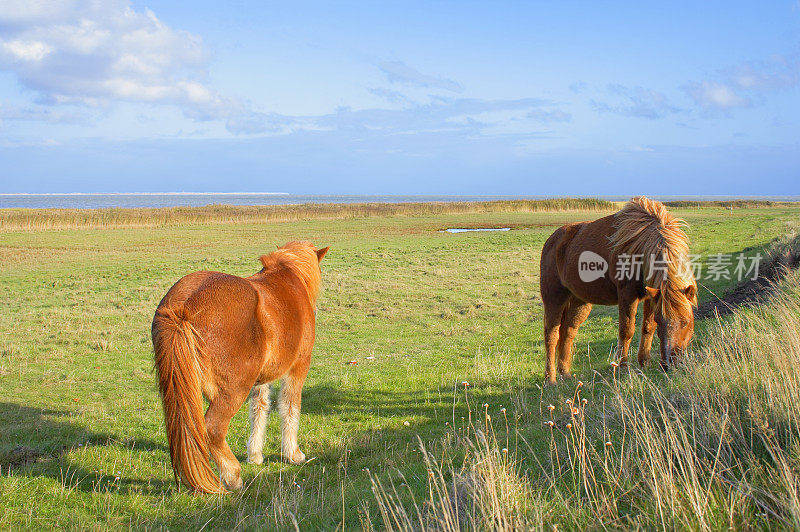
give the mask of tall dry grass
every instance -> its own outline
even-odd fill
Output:
[[[530,503],[534,496],[533,488],[527,478],[520,473],[520,465],[509,457],[507,448],[499,449],[495,433],[489,435],[478,429],[471,432],[471,437],[458,437],[458,443],[466,451],[467,457],[458,471],[442,467],[431,452],[422,443],[420,447],[428,473],[427,486],[427,497],[421,502],[415,501],[410,491],[399,489],[397,483],[390,480],[388,486],[376,476],[372,476],[372,489],[378,503],[379,514],[383,529],[408,531],[431,530],[452,532],[462,530],[506,530],[529,529],[533,523],[529,515]]]
[[[614,202],[588,198],[560,198],[543,200],[513,200],[478,202],[373,203],[335,204],[312,204],[261,206],[210,205],[205,207],[78,209],[0,209],[0,231],[31,231],[55,229],[68,229],[163,226],[193,224],[226,223],[256,223],[313,219],[340,219],[385,216],[506,212],[591,211],[614,210]]]
[[[764,207],[787,206],[798,206],[797,202],[785,201],[762,200],[748,199],[736,199],[732,200],[675,200],[662,202],[669,207],[685,208],[696,207],[711,207],[734,208],[751,208]]]
[[[455,430],[444,440],[423,446],[430,477],[427,498],[418,502],[375,477],[373,489],[386,530],[465,530],[588,529],[800,529],[800,273],[790,270],[764,304],[713,320],[698,340],[698,350],[670,375],[646,374],[634,369],[612,375],[595,374],[589,381],[575,383],[568,395],[533,396],[518,392],[516,418],[522,420],[504,433],[502,423],[481,425],[481,411],[470,413],[470,430]],[[519,435],[531,431],[524,423],[541,424],[547,438],[529,441]],[[795,250],[799,241],[795,239],[784,244]],[[434,461],[433,454],[451,458]]]

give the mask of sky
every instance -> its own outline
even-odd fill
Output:
[[[284,192],[301,194],[694,195],[800,195],[800,0],[753,2],[462,2],[331,2],[0,0],[0,193],[91,192]]]

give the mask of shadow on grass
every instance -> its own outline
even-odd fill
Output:
[[[0,432],[4,436],[0,446],[0,471],[4,474],[31,477],[49,477],[59,482],[66,482],[82,491],[97,491],[102,482],[113,485],[114,491],[127,492],[161,493],[173,483],[160,480],[144,481],[122,477],[114,480],[114,474],[104,474],[101,470],[90,471],[70,461],[70,453],[99,446],[124,448],[162,453],[168,453],[166,446],[147,439],[121,439],[110,434],[91,430],[74,421],[75,412],[36,408],[0,401]]]

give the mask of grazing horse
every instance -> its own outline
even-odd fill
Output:
[[[566,377],[570,377],[573,341],[579,327],[589,315],[592,304],[619,305],[618,353],[621,364],[626,364],[629,346],[635,330],[636,313],[639,302],[643,301],[644,314],[637,361],[643,366],[649,361],[653,335],[656,330],[660,338],[662,367],[668,368],[674,358],[687,348],[694,329],[693,308],[697,303],[697,289],[688,254],[688,238],[682,228],[685,222],[670,215],[662,203],[643,197],[631,199],[619,212],[594,221],[569,224],[557,229],[544,244],[541,259],[540,288],[544,309],[544,335],[546,351],[545,378],[550,383],[556,383],[556,371]]]
[[[260,259],[264,269],[247,278],[209,271],[195,272],[182,278],[168,291],[157,308],[152,325],[155,365],[163,405],[172,466],[177,484],[179,478],[193,490],[208,493],[221,493],[242,487],[241,467],[225,440],[230,421],[252,391],[250,405],[251,435],[247,444],[248,462],[261,464],[266,417],[270,407],[270,382],[282,378],[278,409],[281,415],[282,455],[288,461],[296,464],[306,461],[298,446],[298,433],[302,388],[308,371],[315,334],[316,301],[321,279],[320,262],[329,248],[317,249],[309,242],[291,242]],[[219,479],[211,467],[208,456],[212,456],[219,469]],[[209,401],[209,407],[203,415],[203,396]]]

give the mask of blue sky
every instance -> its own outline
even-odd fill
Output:
[[[318,193],[596,195],[645,194],[797,195],[800,187],[800,0],[761,2],[289,2],[195,2],[191,4],[154,1],[5,1],[0,2],[0,192],[151,191],[268,191]]]

